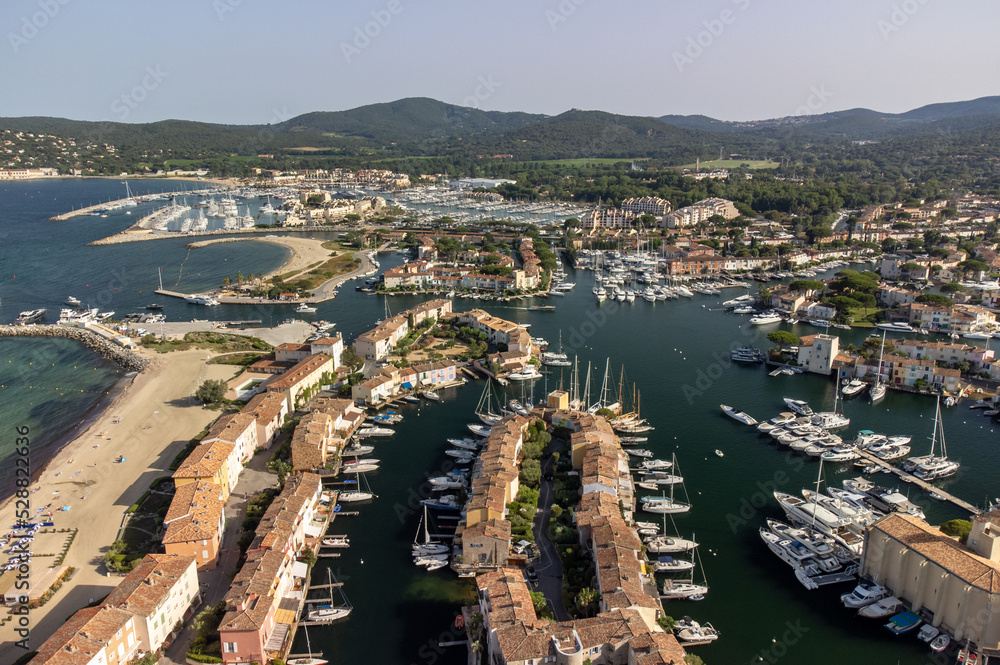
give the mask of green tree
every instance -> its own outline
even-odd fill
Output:
[[[352,345],[344,348],[341,358],[343,365],[349,368],[353,368],[363,362]]]
[[[954,519],[943,523],[939,526],[940,530],[947,535],[957,537],[961,542],[965,542],[972,528],[972,524],[969,520]]]
[[[531,487],[537,487],[541,478],[541,469],[539,461],[535,459],[525,459],[522,464],[519,476],[520,481]]]
[[[549,613],[548,603],[543,593],[534,591],[529,591],[535,613],[540,617]]]
[[[952,282],[944,284],[940,287],[941,293],[953,293],[964,292],[968,290],[967,287],[957,282]]]
[[[927,293],[919,295],[915,300],[919,303],[930,304],[945,307],[950,307],[954,304],[953,300],[944,295],[933,293]]]
[[[821,292],[825,290],[826,286],[822,281],[814,280],[795,280],[788,285],[790,291],[797,292],[805,292],[812,291]]]
[[[789,331],[779,330],[767,334],[767,339],[780,347],[788,345],[796,345],[800,343],[800,339]]]
[[[576,605],[585,616],[590,615],[599,597],[597,591],[590,587],[584,587],[578,592],[574,601]]]
[[[204,403],[209,404],[213,404],[222,400],[228,387],[226,382],[218,379],[208,379],[202,383],[196,391],[195,398]]]

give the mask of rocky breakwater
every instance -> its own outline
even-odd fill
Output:
[[[148,364],[147,359],[88,329],[54,325],[29,325],[25,326],[3,325],[0,328],[0,337],[58,337],[70,339],[77,341],[128,371],[141,372]]]

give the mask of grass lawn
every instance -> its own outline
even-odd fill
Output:
[[[854,317],[853,327],[874,327],[875,324],[873,320],[878,318],[877,315],[883,313],[885,309],[869,308],[852,308],[849,313]]]
[[[311,290],[316,288],[328,280],[353,271],[357,266],[351,252],[345,252],[329,259],[324,263],[308,270],[295,279],[294,283],[296,287]]]
[[[721,169],[730,169],[739,167],[744,165],[751,170],[756,169],[771,169],[779,167],[780,163],[769,160],[724,160],[701,161],[700,167],[702,170]],[[695,169],[697,164],[688,164],[679,168]]]

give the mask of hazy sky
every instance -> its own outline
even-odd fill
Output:
[[[489,110],[557,114],[574,107],[637,115],[702,114],[733,121],[865,107],[896,113],[934,102],[963,100],[998,94],[1000,4],[994,0],[609,0],[355,0],[351,2],[307,0],[4,0],[1,6],[0,116],[47,115],[78,119],[141,122],[173,118],[237,124],[276,122],[309,111],[342,109],[418,95]]]

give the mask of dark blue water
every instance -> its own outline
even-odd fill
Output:
[[[701,603],[668,602],[666,613],[713,623],[723,634],[718,643],[693,650],[710,663],[786,662],[815,664],[932,662],[924,646],[912,637],[893,638],[878,623],[857,619],[836,600],[850,588],[832,587],[808,592],[795,581],[790,569],[768,552],[756,534],[766,517],[782,515],[770,495],[773,489],[795,492],[816,482],[816,461],[786,454],[720,413],[719,403],[735,405],[764,420],[783,410],[782,395],[807,399],[816,407],[832,407],[834,384],[820,376],[769,377],[762,369],[728,365],[728,349],[747,342],[766,347],[765,331],[743,327],[747,321],[714,308],[735,294],[675,301],[597,307],[591,293],[592,273],[580,271],[576,291],[557,301],[555,313],[528,312],[520,306],[456,299],[456,312],[482,307],[503,318],[531,324],[531,332],[555,344],[562,330],[564,350],[580,355],[581,373],[592,362],[591,398],[597,399],[608,357],[616,386],[623,365],[627,396],[633,383],[641,394],[641,412],[656,428],[647,445],[663,458],[676,451],[694,509],[676,520],[682,534],[696,533],[711,591]],[[445,469],[445,438],[464,434],[483,385],[479,382],[444,393],[444,403],[402,407],[406,418],[393,438],[376,442],[383,469],[369,478],[379,498],[354,517],[340,518],[331,531],[350,535],[353,546],[338,559],[323,560],[314,574],[325,583],[325,564],[331,563],[356,611],[344,624],[310,630],[313,649],[324,651],[330,662],[461,663],[464,649],[437,649],[437,642],[458,639],[452,621],[472,586],[444,570],[428,574],[410,565],[409,550],[420,516],[411,508],[425,478]],[[225,274],[267,272],[281,263],[285,250],[262,243],[231,243],[187,252],[183,239],[94,248],[85,243],[128,227],[133,216],[86,217],[63,223],[45,222],[46,217],[73,207],[120,196],[118,181],[80,182],[11,183],[0,186],[0,291],[2,319],[11,321],[19,310],[43,306],[56,310],[68,294],[120,312],[137,311],[151,300],[159,266],[164,269],[164,287],[193,291],[217,285]],[[961,406],[943,413],[950,455],[964,462],[961,472],[942,486],[978,505],[998,493],[991,473],[1000,456],[992,423]],[[913,436],[915,453],[928,449],[934,409],[933,398],[891,392],[877,407],[858,399],[843,406],[853,423],[842,435],[849,439],[859,428]],[[356,292],[348,284],[336,300],[321,304],[314,318],[332,320],[348,342],[385,316],[385,299]],[[166,315],[173,320],[256,318],[276,321],[292,316],[291,308],[200,307],[169,301]],[[41,418],[79,419],[93,394],[49,405]],[[916,494],[933,524],[964,515],[958,510]],[[58,380],[98,392],[115,381],[109,374],[100,385],[78,372]],[[13,420],[31,415],[32,395],[13,392],[2,397],[17,404]],[[0,362],[21,358],[31,351],[0,340]],[[825,482],[838,484],[853,471],[833,464],[824,470]],[[392,313],[412,306],[425,298],[402,296],[388,299]],[[560,384],[559,373],[535,384],[535,398]],[[865,331],[842,331],[842,345],[862,342]],[[94,358],[78,347],[59,363]],[[399,263],[398,256],[381,256],[383,268]],[[168,189],[177,185],[157,182],[134,184]],[[796,327],[800,336],[818,331],[811,327]]]

